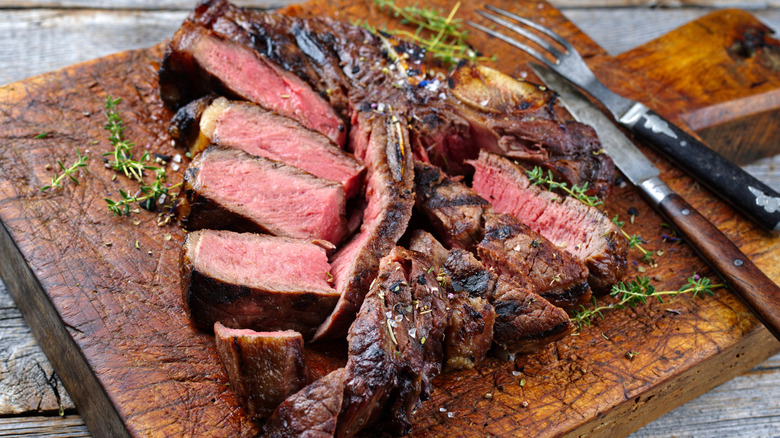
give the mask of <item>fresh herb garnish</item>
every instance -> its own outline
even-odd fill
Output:
[[[387,33],[405,38],[423,48],[436,59],[449,66],[453,66],[465,59],[474,62],[495,59],[481,56],[466,42],[468,32],[462,29],[462,20],[454,17],[462,3],[457,2],[449,14],[445,15],[440,11],[433,8],[420,8],[415,5],[411,6],[398,6],[394,0],[373,0],[381,9],[387,11],[400,20],[402,24],[416,26],[416,30],[412,32],[403,30],[383,30]],[[364,23],[363,26],[373,33],[377,30]]]
[[[121,173],[139,183],[139,190],[135,195],[131,196],[123,190],[119,190],[121,199],[117,201],[107,198],[105,200],[110,211],[117,215],[129,215],[131,211],[130,204],[139,203],[146,209],[153,210],[156,204],[167,196],[171,188],[178,187],[181,183],[169,187],[166,183],[167,177],[165,168],[153,165],[149,153],[145,151],[139,160],[134,160],[132,148],[135,144],[124,139],[124,123],[116,108],[121,99],[107,96],[105,103],[107,122],[104,128],[110,132],[109,141],[114,147],[114,151],[103,154],[105,156],[113,156],[113,161],[108,161],[108,166],[116,171]],[[155,179],[151,184],[147,185],[144,179],[144,171],[154,171]]]
[[[74,175],[80,168],[84,168],[87,166],[86,161],[90,158],[86,155],[82,156],[78,148],[76,148],[77,156],[77,160],[70,166],[66,168],[60,160],[57,160],[57,164],[63,172],[61,175],[55,174],[48,185],[43,186],[40,190],[43,192],[53,187],[62,188],[62,182],[65,177],[67,177],[76,184],[80,184],[78,180]]]
[[[551,171],[547,170],[547,176],[539,166],[535,166],[532,170],[526,172],[527,176],[533,185],[546,185],[549,190],[554,190],[559,189],[588,206],[595,207],[604,204],[595,196],[587,196],[588,183],[586,181],[582,187],[575,185],[569,187],[567,183],[555,181]]]
[[[618,214],[612,220],[613,223],[618,226],[621,232],[627,240],[629,248],[636,248],[643,254],[642,261],[648,263],[652,267],[657,266],[652,256],[652,252],[647,250],[640,245],[644,243],[648,243],[639,235],[630,235],[622,228],[626,222],[619,220]]]
[[[633,308],[641,304],[646,304],[648,298],[655,298],[663,304],[663,297],[691,293],[694,299],[700,294],[715,295],[713,290],[724,286],[720,284],[713,284],[709,278],[695,275],[688,278],[686,284],[676,291],[659,291],[652,285],[647,277],[638,276],[635,280],[614,285],[609,295],[618,299],[617,303],[599,306],[594,296],[593,307],[589,308],[583,305],[570,319],[581,330],[583,325],[590,326],[593,319],[597,316],[603,319],[604,317],[602,312],[614,309],[623,309],[627,307]]]

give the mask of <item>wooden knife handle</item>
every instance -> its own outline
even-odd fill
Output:
[[[659,204],[660,209],[687,238],[689,242],[722,277],[776,338],[780,340],[780,288],[749,260],[746,255],[719,230],[678,195],[673,193],[666,196]]]
[[[780,231],[780,194],[678,127],[643,105],[637,104],[638,109],[633,115],[621,119],[621,122],[639,137],[643,139],[657,150],[669,157],[672,162],[701,182],[719,196],[766,229],[775,232]]]

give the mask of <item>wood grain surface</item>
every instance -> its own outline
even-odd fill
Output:
[[[552,365],[554,369],[557,366],[571,369],[572,363],[582,359],[581,357],[577,357],[579,353],[579,350],[581,347],[579,343],[575,342],[573,345],[573,352],[574,351],[578,352],[578,353],[572,353],[576,355],[573,359],[570,357],[567,358],[566,354],[572,351],[572,350],[568,349],[571,346],[567,344],[563,349],[554,353],[555,357],[555,361],[548,359],[543,358],[539,359],[538,357],[535,361],[540,361],[540,363],[547,365]],[[501,364],[490,364],[486,375],[492,378],[497,382],[495,388],[498,389],[505,386],[502,379],[510,379],[518,377],[511,373],[508,375],[496,374],[496,370],[501,370]],[[439,429],[444,430],[447,424],[451,424],[453,423],[448,423],[449,419],[448,413],[453,412],[451,409],[442,414],[440,410],[438,415],[434,409],[429,413],[434,420],[443,424],[439,425]],[[61,137],[71,144],[82,140],[86,137],[90,137],[86,134],[80,134],[79,136],[75,136],[71,133],[67,133]],[[516,396],[517,391],[522,392],[529,391],[530,394],[535,394],[525,386],[531,384],[531,379],[526,377],[526,384],[524,385],[518,390],[516,381],[515,386],[511,388],[510,395]],[[610,429],[611,432],[620,431],[621,433],[626,431],[630,431],[628,427],[635,427],[635,424],[631,423],[620,423],[612,429]],[[442,393],[446,392],[449,388],[449,385],[453,385],[457,386],[458,379],[468,376],[458,376],[453,378],[455,383],[446,381],[442,385]],[[680,275],[683,275],[678,272],[670,273],[669,277],[664,279],[666,283],[671,283],[673,279],[674,279]],[[103,138],[99,132],[99,125],[90,128],[94,131],[91,131],[95,138]],[[700,379],[698,385],[704,385],[704,387],[710,386],[714,383],[712,381],[705,379]],[[754,355],[750,357],[746,356],[745,353],[734,353],[737,354],[741,354],[742,360],[750,360],[755,361],[759,360]],[[100,94],[100,92],[93,89],[96,87],[100,87],[104,86],[101,81],[96,85],[92,87],[90,93],[95,94]],[[443,398],[438,401],[447,402],[453,400],[451,395],[447,396],[442,395]],[[75,192],[77,194],[82,194],[79,196],[83,196],[85,192],[81,191],[82,190],[86,191],[88,189],[79,187]],[[146,133],[140,133],[138,138],[146,138],[152,134]],[[63,152],[63,156],[67,156],[66,146],[61,147],[63,148],[57,150]],[[97,107],[94,107],[96,111],[92,114],[100,114],[100,108],[99,106],[100,102],[99,101]],[[580,400],[576,400],[569,405],[571,405],[579,407]],[[21,137],[23,143],[33,140],[28,135],[26,139]],[[760,344],[766,341],[765,339],[750,339],[757,342]],[[33,198],[35,198],[34,191],[30,191],[27,195]],[[602,433],[605,427],[612,427],[611,423],[607,423],[607,425],[601,427]],[[73,82],[78,82],[79,78],[73,77],[69,79]],[[39,164],[43,164],[46,160],[42,157],[37,157],[42,160]],[[611,207],[620,208],[624,206],[616,204]],[[739,371],[732,369],[729,375],[733,375],[733,373]],[[456,393],[455,400],[457,400],[459,396],[463,397],[463,394],[457,395]],[[153,140],[150,144],[156,145],[158,143],[154,143],[158,140]],[[46,150],[48,147],[40,147],[39,150]],[[30,175],[34,175],[40,174],[40,169],[38,169],[38,172]],[[93,199],[91,202],[95,204],[100,204]],[[678,248],[673,247],[667,248],[670,250],[674,250]],[[642,418],[633,421],[646,421]],[[35,150],[39,149],[34,146],[32,146],[34,151]],[[687,182],[683,180],[680,184],[684,184]],[[38,207],[37,200],[33,199]],[[625,333],[618,336],[627,336]],[[585,367],[584,372],[588,371],[587,367]],[[100,227],[102,223],[101,223],[96,225],[96,226]],[[610,415],[606,415],[605,418],[608,419]],[[14,133],[15,139],[18,133]],[[673,171],[673,176],[677,177],[679,175],[675,175]],[[41,177],[40,180],[44,180],[46,178]],[[649,320],[654,321],[653,316]],[[583,381],[579,381],[579,384],[583,384]],[[511,394],[511,390],[515,392],[515,394]],[[664,410],[668,408],[670,406],[665,406]],[[476,415],[473,411],[470,415]],[[28,166],[34,163],[30,162],[32,163],[27,163]],[[575,387],[572,391],[576,391],[576,384]],[[666,390],[672,391],[671,387]],[[666,395],[672,397],[674,394]],[[70,208],[74,206],[70,205],[67,207]],[[41,127],[43,125],[37,125],[37,127]],[[635,197],[633,201],[638,201]],[[769,354],[766,352],[761,352],[764,354]],[[625,412],[620,414],[625,416]],[[655,413],[652,413],[648,415],[655,415]],[[608,335],[609,331],[604,333]],[[489,390],[494,387],[488,387]],[[500,398],[504,395],[498,397],[496,398],[502,399]],[[600,342],[597,337],[596,341]],[[688,382],[684,382],[682,383],[689,384]],[[90,178],[94,175],[90,174]],[[731,305],[727,303],[727,307]],[[651,310],[651,312],[655,312],[655,310]],[[593,342],[593,338],[589,341]],[[542,424],[538,422],[534,424]],[[605,338],[601,337],[602,341]],[[543,379],[543,376],[538,378]],[[1,187],[6,188],[5,185]],[[517,369],[513,371],[518,372]],[[93,77],[97,77],[94,74]],[[69,134],[72,138],[69,138]],[[28,180],[27,183],[31,183]],[[67,214],[65,218],[67,220]],[[123,232],[119,232],[120,235]],[[97,251],[101,253],[103,251]],[[654,275],[660,275],[659,273]],[[676,309],[672,310],[680,311]],[[604,326],[608,328],[610,326]],[[706,335],[705,338],[709,338]],[[637,358],[642,355],[638,355]],[[616,361],[619,363],[622,361]],[[631,363],[635,363],[632,360]],[[481,378],[486,376],[480,376]],[[565,402],[565,399],[561,400]],[[464,412],[458,412],[460,414]],[[88,104],[86,107],[89,108]],[[59,135],[57,138],[60,139]],[[437,416],[440,417],[442,418],[437,418]],[[552,420],[547,419],[551,422]],[[750,239],[748,237],[748,242]],[[674,316],[679,316],[678,314]],[[751,324],[746,324],[749,326]],[[95,120],[89,121],[91,122]],[[686,183],[690,183],[689,181]],[[743,329],[746,327],[742,327]],[[541,376],[540,374],[537,376]],[[683,400],[679,400],[680,402]],[[459,415],[458,418],[461,416]],[[32,129],[32,127],[29,128]],[[97,134],[94,133],[97,132]],[[720,300],[720,298],[717,299]],[[744,311],[744,309],[741,310]],[[663,314],[663,312],[660,313]],[[541,364],[540,367],[541,370]],[[506,371],[506,369],[503,370]]]

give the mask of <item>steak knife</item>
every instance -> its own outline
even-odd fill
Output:
[[[547,86],[558,93],[560,101],[578,121],[591,125],[596,131],[604,149],[624,175],[642,192],[652,205],[663,213],[686,238],[693,247],[729,285],[776,338],[780,340],[780,288],[749,260],[744,253],[711,223],[664,183],[659,177],[659,170],[614,124],[611,120],[594,105],[576,88],[556,73],[539,64],[529,64]]]

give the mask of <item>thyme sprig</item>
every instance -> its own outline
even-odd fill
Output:
[[[570,319],[581,331],[584,326],[591,326],[592,320],[597,316],[604,320],[603,311],[616,309],[634,308],[641,304],[646,304],[648,299],[655,298],[663,304],[663,296],[674,296],[691,293],[694,300],[699,294],[714,295],[714,290],[724,286],[720,284],[713,284],[709,278],[695,275],[687,279],[687,283],[677,290],[659,291],[652,285],[647,277],[639,276],[634,280],[613,285],[610,296],[617,298],[619,302],[606,305],[599,305],[593,297],[593,307],[589,308],[583,305]]]
[[[116,108],[121,99],[108,95],[105,103],[107,122],[104,128],[110,132],[109,141],[115,149],[102,155],[113,157],[113,161],[108,161],[108,166],[116,171],[121,173],[139,183],[139,190],[132,196],[123,190],[119,190],[121,199],[117,201],[107,198],[105,200],[110,211],[117,215],[129,215],[132,211],[130,207],[133,203],[138,203],[146,209],[153,210],[158,201],[168,196],[169,190],[181,185],[181,183],[168,187],[167,182],[167,174],[165,168],[151,164],[150,154],[146,150],[139,160],[134,160],[132,148],[135,144],[124,139],[124,123]],[[148,186],[144,178],[145,171],[154,171],[155,180]]]
[[[53,177],[48,185],[43,186],[40,190],[43,192],[52,188],[53,187],[62,188],[62,183],[65,177],[68,177],[74,184],[79,184],[78,179],[73,175],[78,172],[80,168],[86,168],[89,156],[81,154],[78,148],[76,148],[77,156],[77,160],[71,165],[67,167],[59,160],[56,161],[63,173],[59,175],[57,174]]]
[[[623,228],[625,222],[620,220],[617,214],[611,221],[618,226],[621,232],[627,240],[629,249],[634,248],[638,250],[643,254],[642,261],[648,264],[653,267],[657,265],[656,264],[653,258],[653,253],[645,249],[641,244],[644,243],[648,243],[639,235],[629,235]]]
[[[419,8],[416,4],[411,6],[398,6],[394,0],[374,0],[375,4],[383,10],[389,11],[394,17],[399,18],[402,24],[416,26],[416,30],[412,32],[404,30],[384,30],[388,33],[408,39],[423,48],[435,58],[452,67],[465,58],[473,63],[488,60],[494,60],[494,58],[480,56],[467,42],[468,32],[462,29],[462,20],[454,18],[461,4],[459,1],[446,16],[440,11],[433,8]],[[376,29],[366,28],[376,34]]]
[[[586,181],[581,188],[576,184],[569,187],[567,183],[555,181],[552,173],[549,169],[546,176],[543,170],[539,166],[535,166],[532,170],[526,172],[527,176],[533,185],[546,185],[550,191],[559,189],[588,206],[595,207],[604,204],[595,196],[591,196],[587,195],[588,184]]]

